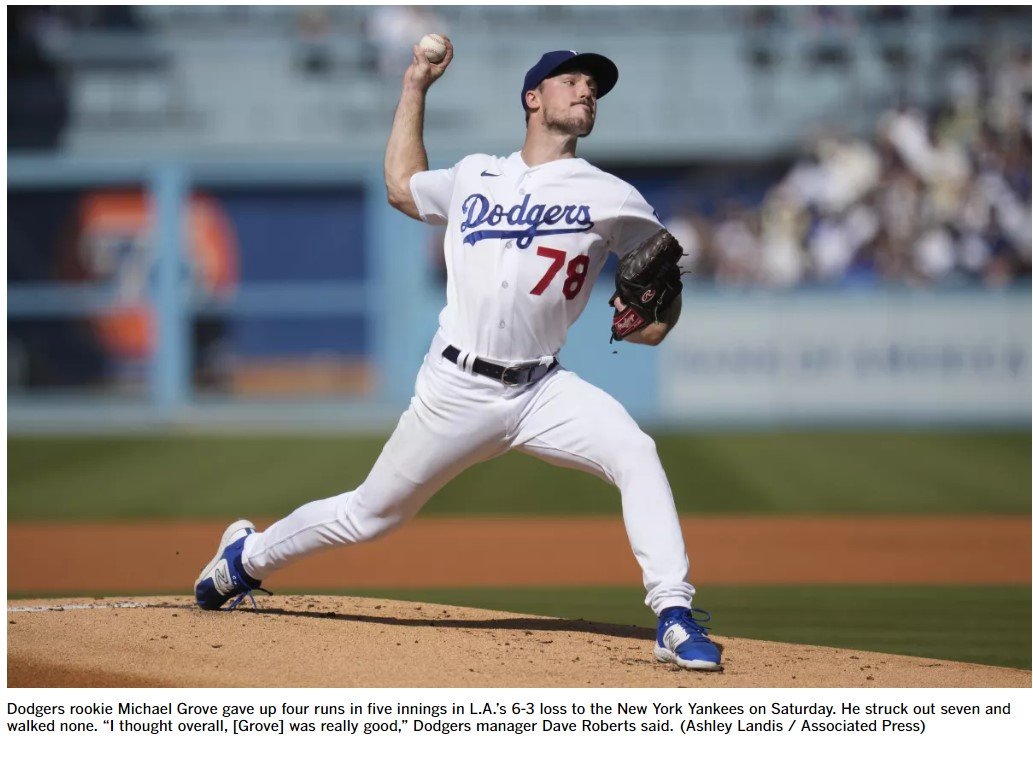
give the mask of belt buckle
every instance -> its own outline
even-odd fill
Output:
[[[521,369],[519,367],[509,366],[505,366],[503,370],[499,380],[503,385],[508,386],[515,386],[519,384],[518,380],[507,381],[507,373],[510,371],[516,371]]]

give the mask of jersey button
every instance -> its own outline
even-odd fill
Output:
[[[504,329],[506,324],[505,325],[505,321],[500,321],[499,323],[499,327],[500,329]]]
[[[503,281],[501,285],[503,289],[504,288],[508,288],[509,285],[507,281]]]
[[[508,241],[505,246],[507,248],[511,248],[513,243],[511,242],[513,241]]]

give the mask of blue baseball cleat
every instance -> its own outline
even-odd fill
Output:
[[[654,653],[657,660],[664,662],[673,662],[684,668],[696,670],[722,670],[720,649],[709,639],[706,627],[701,625],[693,617],[693,610],[685,607],[673,607],[663,610],[660,614]],[[704,622],[709,622],[711,616],[703,610],[696,610]]]
[[[216,553],[208,565],[203,569],[194,585],[196,603],[204,610],[217,610],[231,598],[237,597],[228,609],[233,609],[246,597],[250,598],[253,606],[256,605],[251,591],[261,588],[261,582],[252,578],[244,571],[241,561],[243,547],[246,536],[255,532],[254,524],[247,520],[237,520],[225,530]]]

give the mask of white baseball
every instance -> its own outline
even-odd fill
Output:
[[[446,52],[446,47],[444,37],[439,34],[427,34],[420,40],[419,45],[420,49],[425,53],[428,60],[432,63],[439,63],[444,59]]]

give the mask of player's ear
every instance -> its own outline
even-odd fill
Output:
[[[527,111],[535,111],[541,106],[540,89],[533,89],[524,93],[524,99]]]

